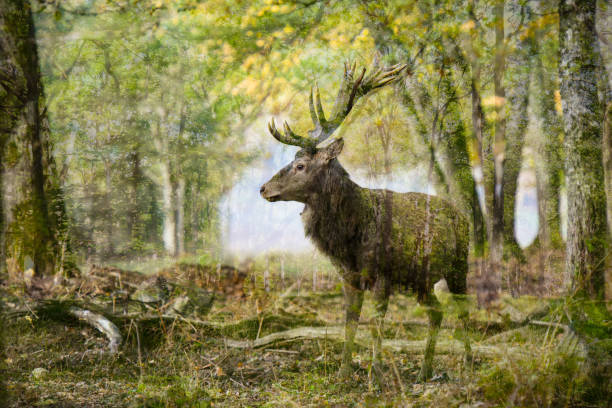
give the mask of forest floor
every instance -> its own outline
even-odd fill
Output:
[[[361,341],[354,355],[354,374],[348,381],[340,381],[337,376],[342,345],[338,335],[343,318],[343,298],[339,286],[323,292],[296,291],[294,286],[272,292],[252,290],[239,294],[218,293],[205,315],[186,318],[180,316],[170,317],[161,309],[149,310],[145,321],[126,310],[129,319],[115,320],[123,335],[123,343],[116,354],[108,352],[108,340],[93,327],[76,319],[51,313],[48,303],[32,303],[27,312],[11,313],[10,305],[25,304],[15,291],[5,291],[5,304],[9,305],[3,333],[5,344],[4,368],[10,407],[220,407],[256,406],[279,407],[304,406],[364,407],[393,406],[435,407],[552,406],[606,406],[602,401],[584,405],[586,384],[580,341],[567,334],[567,326],[561,324],[563,300],[529,297],[503,298],[496,312],[479,310],[473,305],[470,316],[473,328],[470,333],[475,356],[473,363],[465,367],[454,336],[457,319],[451,310],[445,318],[434,363],[434,377],[426,383],[416,382],[427,330],[425,310],[411,296],[395,295],[391,299],[385,330],[386,347],[383,357],[385,379],[381,384],[371,379],[368,319],[372,316],[372,300],[366,295],[359,337]],[[256,343],[270,335],[301,327],[311,327],[315,335],[282,336],[266,344]],[[74,298],[65,294],[54,298],[57,303],[73,304]],[[236,348],[249,339],[257,341],[246,348]]]

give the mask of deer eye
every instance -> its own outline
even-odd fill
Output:
[[[304,165],[302,164],[298,164],[296,167],[297,170],[302,170],[304,169]]]

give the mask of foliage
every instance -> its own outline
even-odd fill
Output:
[[[425,384],[415,383],[421,354],[398,352],[383,354],[385,385],[379,388],[368,380],[370,347],[356,349],[354,374],[351,380],[340,384],[335,373],[339,366],[342,343],[330,339],[302,340],[274,344],[265,349],[229,350],[222,339],[228,336],[239,339],[265,335],[299,325],[308,325],[323,320],[329,325],[342,319],[342,297],[303,291],[282,299],[282,307],[290,311],[276,317],[268,313],[273,307],[268,305],[260,327],[252,303],[221,299],[214,304],[210,318],[226,325],[227,331],[213,331],[210,326],[196,326],[178,321],[162,325],[153,318],[146,327],[139,323],[140,343],[136,339],[134,326],[127,319],[122,325],[122,331],[130,335],[117,356],[105,355],[106,340],[98,333],[75,320],[62,319],[61,313],[52,317],[45,308],[9,320],[6,329],[7,335],[20,334],[20,341],[8,344],[6,359],[9,375],[7,380],[13,403],[34,406],[46,404],[161,406],[233,406],[237,404],[253,406],[296,406],[330,404],[361,404],[375,406],[458,406],[462,404],[492,406],[607,406],[606,383],[593,383],[582,357],[565,349],[563,334],[548,327],[526,325],[498,330],[486,330],[492,321],[482,320],[482,329],[469,332],[473,345],[495,347],[501,354],[491,357],[477,355],[473,365],[464,369],[460,354],[439,354],[435,361],[436,379]],[[389,308],[391,325],[384,335],[388,338],[421,340],[426,337],[425,316],[415,305],[414,299],[400,295],[393,297]],[[556,311],[566,303],[564,299],[544,302],[540,299],[526,297],[509,301],[522,311],[536,309],[545,302],[552,311],[542,319],[553,321],[562,316]],[[450,340],[459,317],[453,316],[451,326],[442,327],[439,336],[441,342]],[[35,379],[30,375],[37,366],[49,370],[45,376]],[[363,319],[371,318],[375,311],[368,298]],[[53,303],[48,310],[58,313],[62,303]],[[610,358],[609,344],[606,352],[597,357],[602,361]],[[492,318],[480,312],[473,319]],[[609,381],[609,372],[601,371],[602,377]],[[469,301],[475,308],[473,296]]]
[[[529,291],[541,297],[497,302],[497,307],[511,306],[523,312],[571,282],[593,288],[580,296],[603,295],[603,272],[610,237],[604,235],[600,129],[603,107],[610,106],[609,67],[602,65],[597,40],[609,34],[594,27],[593,17],[609,14],[605,4],[595,11],[593,2],[435,0],[333,1],[311,0],[44,0],[23,2],[34,14],[44,94],[37,95],[44,152],[37,156],[22,127],[14,131],[20,88],[7,86],[5,48],[0,48],[0,184],[0,282],[5,288],[5,260],[20,279],[31,262],[29,250],[54,255],[58,272],[89,263],[103,263],[152,274],[179,261],[217,270],[224,260],[220,201],[257,160],[269,160],[261,120],[273,116],[288,119],[300,135],[310,128],[308,90],[317,83],[325,109],[329,112],[345,59],[370,67],[404,62],[409,68],[399,83],[359,103],[337,133],[348,145],[340,159],[354,176],[391,187],[398,176],[421,178],[420,185],[454,203],[470,220],[471,257],[470,293],[498,295],[498,286],[516,296]],[[65,319],[67,302],[47,308],[47,319],[1,318],[0,369],[11,374],[0,376],[0,406],[3,380],[21,405],[60,405],[72,399],[75,405],[132,403],[136,406],[299,405],[338,404],[440,406],[603,406],[608,403],[612,353],[609,305],[571,296],[553,301],[542,325],[508,329],[509,314],[492,323],[490,310],[473,311],[479,322],[470,333],[475,344],[493,342],[504,350],[521,349],[529,354],[479,360],[468,370],[460,372],[458,356],[441,356],[435,371],[445,370],[434,383],[414,384],[419,359],[404,353],[383,356],[389,389],[377,389],[368,381],[369,350],[357,349],[355,382],[342,385],[335,380],[342,344],[318,340],[280,345],[278,350],[230,354],[219,337],[251,338],[298,325],[340,321],[341,289],[330,261],[308,252],[300,254],[268,253],[244,260],[244,254],[233,254],[247,272],[247,299],[216,303],[210,313],[213,324],[205,328],[162,326],[157,316],[143,325],[142,350],[132,331],[123,354],[114,359],[98,353],[103,341],[74,319]],[[536,242],[527,250],[518,247],[515,228],[520,174],[533,175],[530,186],[537,191],[539,228]],[[390,306],[391,322],[385,336],[418,340],[426,334],[418,323],[427,312],[403,295],[397,295]],[[50,278],[10,284],[20,292],[8,301],[13,306],[53,284]],[[588,5],[589,18],[579,35],[568,37],[572,4]],[[32,186],[32,161],[42,161],[47,211]],[[566,275],[562,272],[564,240],[569,235],[574,247]],[[562,349],[568,337],[584,352],[576,353]],[[46,213],[54,227],[50,237],[41,227]],[[49,376],[34,379],[32,371],[44,364]],[[565,235],[562,223],[569,213],[574,228]],[[572,88],[586,85],[581,103]],[[588,100],[592,116],[578,115]],[[585,74],[585,81],[567,80],[573,74]],[[572,37],[583,41],[569,53]],[[453,334],[443,326],[441,342]],[[595,201],[576,191],[594,192]],[[123,319],[121,328],[130,331],[131,324]],[[561,205],[569,193],[569,211]],[[584,240],[590,229],[598,235]],[[111,299],[104,293],[97,302]]]

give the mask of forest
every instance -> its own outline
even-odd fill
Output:
[[[586,407],[610,407],[612,395],[612,3],[603,0],[0,0],[0,407]]]

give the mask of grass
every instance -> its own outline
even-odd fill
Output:
[[[305,340],[280,343],[265,349],[241,350],[227,348],[218,334],[188,325],[165,325],[154,328],[160,336],[152,337],[141,327],[140,342],[131,327],[119,354],[106,354],[106,340],[92,328],[73,321],[51,320],[29,314],[5,319],[4,337],[6,345],[4,360],[10,407],[290,407],[294,406],[377,407],[396,406],[427,407],[434,406],[489,407],[606,406],[605,374],[603,383],[595,384],[590,380],[584,359],[559,347],[563,332],[549,327],[529,325],[511,328],[485,323],[491,316],[474,308],[471,317],[481,322],[470,333],[473,343],[498,346],[501,352],[495,359],[477,356],[472,365],[464,366],[461,355],[439,354],[435,357],[433,380],[423,384],[415,382],[423,354],[387,352],[383,356],[385,380],[381,386],[370,380],[370,350],[366,347],[358,348],[354,356],[354,376],[347,382],[337,380],[342,343],[327,339]],[[270,293],[255,291],[243,301],[217,299],[207,319],[212,321],[237,323],[238,332],[222,334],[236,338],[253,338],[298,325],[311,325],[315,323],[338,324],[343,320],[342,295],[337,289],[330,292],[305,291],[280,298],[282,291]],[[385,338],[420,340],[426,337],[425,313],[411,296],[395,295],[390,303]],[[554,321],[563,317],[561,302],[532,297],[504,298],[513,311],[528,313],[548,302],[554,310],[545,318]],[[599,360],[605,361],[610,355],[605,318],[593,332],[604,332]],[[446,317],[438,341],[452,339],[456,316]],[[372,300],[367,294],[361,320],[367,320],[373,315]],[[276,318],[264,319],[259,328],[257,306],[266,313],[274,307]],[[518,348],[526,353],[517,356],[503,351]],[[33,370],[44,367],[44,373],[35,377]]]

